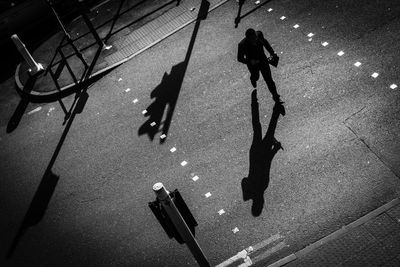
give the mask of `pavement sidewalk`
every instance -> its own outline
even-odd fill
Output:
[[[93,8],[89,16],[100,37],[104,39],[110,31],[113,18],[117,17],[111,35],[106,44],[113,46],[108,50],[104,49],[97,60],[91,77],[97,76],[125,62],[168,37],[196,20],[201,2],[197,0],[183,0],[177,6],[177,1],[139,1],[135,0],[125,1],[118,15],[118,8],[121,1],[113,0],[103,2],[104,4]],[[88,31],[83,22],[82,18],[78,18],[68,25],[68,29],[72,37],[77,39],[75,43],[85,59],[90,63],[97,49],[94,37]],[[60,32],[46,41],[36,50],[32,53],[35,60],[45,66],[49,65],[63,36]],[[56,87],[50,76],[41,74],[32,89],[32,94],[45,96],[56,92]],[[17,86],[22,90],[29,77],[27,64],[23,62],[17,68],[15,78]],[[58,79],[61,90],[68,88],[73,85],[73,80],[65,65]],[[80,77],[84,70],[84,66],[77,56],[68,57],[68,63],[76,76]],[[215,9],[229,0],[209,0],[209,11]],[[73,54],[71,48],[65,46],[62,51],[67,55]],[[59,64],[53,64],[52,68],[55,72]],[[57,56],[55,62],[60,61]]]
[[[400,266],[400,199],[397,198],[362,217],[350,224],[295,253],[288,256],[274,263],[269,267],[286,266],[387,266]]]

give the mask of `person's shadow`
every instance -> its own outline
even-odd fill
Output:
[[[268,188],[271,163],[276,153],[281,149],[283,150],[281,143],[275,139],[274,134],[279,116],[280,115],[285,116],[285,109],[282,103],[275,103],[269,126],[264,138],[262,138],[262,127],[259,118],[259,105],[257,99],[257,90],[255,89],[252,93],[251,97],[252,99],[251,103],[252,115],[253,139],[249,154],[249,158],[250,164],[248,177],[243,178],[241,183],[244,201],[251,199],[253,200],[251,211],[253,216],[258,216],[261,214],[264,204],[264,191]]]

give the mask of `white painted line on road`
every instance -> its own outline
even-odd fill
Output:
[[[287,18],[285,16],[281,16],[280,18],[281,20],[285,20]]]
[[[396,89],[398,86],[395,84],[391,84],[393,85],[390,85],[391,90],[392,89]]]
[[[167,136],[164,134],[163,133],[160,137],[160,139],[165,139]]]
[[[49,116],[51,112],[55,109],[54,107],[50,107],[47,113],[47,116]]]
[[[177,149],[174,147],[173,146],[170,150],[172,153],[176,151]]]
[[[151,125],[149,126],[153,127],[157,124],[154,122],[153,122],[149,124]]]
[[[235,233],[239,232],[238,226],[237,228],[236,226],[233,230],[232,228],[232,232]]]
[[[356,66],[357,67],[361,66],[361,62],[357,62],[353,64]]]
[[[143,110],[142,113],[144,116],[147,112],[147,110]]]
[[[258,0],[256,2],[255,0],[255,5],[261,4],[260,3],[260,1]]]
[[[279,234],[276,234],[260,242],[255,245],[251,246],[254,251],[256,251],[263,248],[264,247],[284,237]]]
[[[270,8],[266,11],[270,12],[273,11],[273,10],[274,9]]]
[[[197,175],[192,178],[193,181],[197,181],[199,178]]]
[[[325,41],[325,42],[322,43],[322,47],[323,45],[324,47],[328,45],[329,43]]]
[[[138,102],[138,101],[137,97],[136,99],[135,99],[131,102],[136,103]]]
[[[128,88],[124,91],[127,92],[128,92],[132,89]]]
[[[122,78],[119,78],[118,80],[119,82],[122,81]]]
[[[211,195],[210,191],[209,193],[208,191],[205,195],[206,198],[209,198]]]
[[[225,267],[230,265],[240,259],[245,259],[247,257],[247,253],[249,253],[245,250],[243,250],[239,252],[238,253],[227,260],[223,262],[222,263],[217,265],[216,267]]]
[[[296,29],[300,27],[298,26],[300,25],[296,24],[292,27]]]
[[[181,166],[183,166],[187,165],[187,161],[182,161],[181,164]]]
[[[255,263],[265,259],[266,258],[270,256],[276,252],[288,246],[285,242],[280,242],[275,246],[271,248],[259,255],[258,255],[252,259],[253,263]]]
[[[371,75],[373,78],[376,78],[380,75],[376,72],[375,72]]]
[[[226,212],[222,209],[218,211],[219,215],[221,215],[225,213]]]
[[[344,55],[344,52],[343,51],[339,51],[337,55],[340,56]]]
[[[41,110],[43,108],[40,106],[36,108],[27,113],[29,115],[30,115]]]
[[[306,36],[311,37],[315,36],[314,35],[313,33],[310,33]]]

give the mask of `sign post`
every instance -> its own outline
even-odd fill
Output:
[[[209,267],[210,265],[207,259],[193,235],[181,214],[180,213],[169,193],[165,188],[162,183],[157,183],[153,185],[153,190],[166,213],[173,224],[180,236],[187,245],[193,255],[198,263],[202,267]]]

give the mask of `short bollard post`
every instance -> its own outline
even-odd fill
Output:
[[[17,49],[23,57],[29,66],[30,69],[29,70],[32,75],[36,74],[39,72],[44,70],[42,64],[38,63],[34,60],[32,56],[29,52],[26,47],[15,33],[11,36],[11,38],[16,46],[18,48]]]
[[[158,199],[180,235],[189,248],[191,252],[200,266],[210,267],[207,259],[183,218],[180,213],[169,194],[169,193],[165,188],[162,183],[156,183],[153,187],[153,191],[154,191]]]

